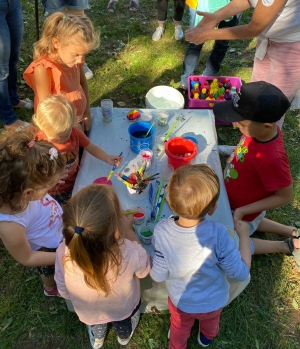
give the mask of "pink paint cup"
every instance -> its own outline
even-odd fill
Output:
[[[100,184],[104,184],[112,186],[112,181],[110,180],[107,181],[107,177],[99,177],[101,178],[97,178],[96,181],[95,179],[93,183]]]

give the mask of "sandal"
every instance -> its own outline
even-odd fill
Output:
[[[21,100],[20,101],[17,105],[13,106],[12,105],[12,109],[17,110],[22,109],[26,109],[30,110],[33,109],[33,103],[30,99],[26,98],[27,99]],[[21,106],[20,104],[21,102]]]
[[[116,7],[117,1],[113,0],[114,1],[110,1],[107,6],[107,12],[114,12],[116,11]]]
[[[296,234],[296,236],[294,236],[283,241],[288,245],[288,246],[292,255],[293,255],[295,263],[299,270],[300,270],[300,244],[298,248],[296,248],[293,240],[295,240],[296,239],[300,241],[300,234],[299,230],[295,230]]]
[[[134,11],[134,12],[138,10],[139,8],[139,4],[136,2],[132,0],[131,1],[129,5],[129,9],[130,11]]]

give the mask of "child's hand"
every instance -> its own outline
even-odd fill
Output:
[[[108,155],[107,161],[106,162],[111,165],[114,166],[118,167],[122,162],[123,158],[123,156],[112,155]]]
[[[83,117],[81,124],[84,130],[85,131],[89,131],[91,127],[92,121],[90,114],[84,114]]]
[[[248,236],[249,236],[249,228],[247,223],[241,220],[235,219],[234,220],[234,228],[237,233],[239,236],[244,234]]]
[[[242,208],[239,208],[235,209],[235,210],[233,214],[233,219],[236,220],[242,220],[245,214],[242,212]]]

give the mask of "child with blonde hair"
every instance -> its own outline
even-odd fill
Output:
[[[139,320],[140,314],[139,308],[141,296],[139,278],[145,278],[150,271],[149,258],[145,250],[140,244],[132,227],[133,219],[132,215],[125,215],[121,208],[118,198],[112,187],[105,185],[92,184],[84,188],[70,199],[64,208],[63,219],[63,233],[64,239],[57,250],[55,268],[55,279],[61,296],[72,301],[75,310],[80,320],[87,325],[92,348],[97,349],[103,346],[107,328],[107,323],[111,322],[117,334],[119,344],[126,345],[130,340]]]
[[[45,296],[57,296],[57,290],[54,279],[55,251],[62,239],[62,223],[61,219],[62,211],[60,205],[46,193],[59,179],[65,167],[65,162],[63,156],[50,142],[33,140],[33,134],[27,130],[11,134],[7,133],[0,135],[0,180],[1,184],[0,195],[0,238],[8,251],[17,262],[26,266],[34,267],[42,279]]]
[[[217,208],[217,202],[220,192],[219,179],[212,169],[204,164],[197,164],[178,168],[174,173],[167,188],[169,206],[176,215],[157,224],[154,231],[153,239],[154,251],[152,255],[153,263],[150,274],[153,280],[157,282],[165,281],[169,296],[168,303],[171,315],[170,338],[169,349],[183,349],[187,347],[187,340],[195,320],[199,319],[198,343],[203,347],[208,346],[219,330],[219,322],[222,309],[229,300],[229,283],[226,277],[242,281],[247,278],[251,265],[251,255],[247,224],[241,221],[235,221],[235,229],[239,237],[239,251],[225,226],[205,219],[207,213],[210,217]]]
[[[33,121],[40,131],[36,132],[39,139],[45,139],[54,144],[56,148],[60,150],[66,159],[66,177],[48,192],[60,203],[64,203],[70,198],[77,174],[79,166],[79,146],[84,148],[93,156],[113,166],[121,164],[122,157],[115,155],[109,155],[99,147],[90,142],[89,138],[79,129],[75,125],[75,113],[73,105],[62,95],[52,95],[43,99],[39,104],[33,117]]]
[[[41,39],[35,44],[33,58],[34,60],[24,72],[24,78],[28,84],[34,91],[35,95],[34,102],[34,111],[42,99],[51,94],[64,94],[71,101],[75,108],[76,112],[77,121],[82,123],[85,130],[89,130],[91,125],[90,107],[88,86],[83,68],[85,54],[99,46],[99,36],[95,31],[92,23],[89,18],[84,15],[74,15],[57,12],[50,15],[45,22]]]

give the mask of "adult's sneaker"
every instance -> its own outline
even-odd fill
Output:
[[[152,40],[155,41],[159,41],[161,38],[164,32],[164,27],[159,27],[161,26],[157,27],[155,31],[152,36]]]
[[[219,145],[218,148],[219,154],[223,156],[229,156],[234,152],[235,146],[225,145]]]
[[[175,39],[178,40],[182,40],[184,37],[184,33],[183,33],[181,25],[177,25],[179,26],[175,26]]]
[[[84,71],[86,79],[88,80],[93,78],[93,76],[94,76],[92,71],[90,70],[86,64],[86,62],[83,66]]]

